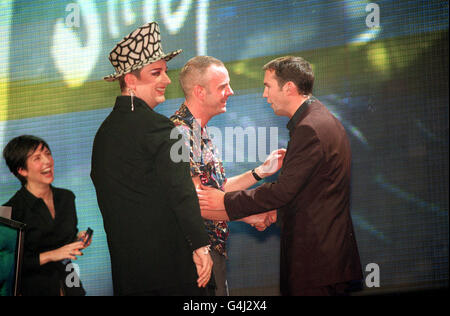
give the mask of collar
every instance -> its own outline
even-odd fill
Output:
[[[179,119],[188,125],[192,128],[194,123],[195,118],[194,117],[185,103],[183,103],[180,107],[174,114],[173,116]]]
[[[312,96],[311,96],[301,104],[292,117],[289,121],[286,127],[291,132],[294,130],[297,124],[300,120],[302,116],[302,114],[306,111],[310,104],[314,102],[316,99]]]
[[[25,186],[21,186],[23,187],[19,190],[19,193],[20,197],[27,207],[31,209],[34,205],[37,202],[38,198],[28,191]]]
[[[21,197],[22,201],[26,204],[27,208],[28,206],[31,210],[35,204],[36,203],[40,200],[42,201],[42,199],[35,196],[30,192],[27,190],[25,186],[21,186],[23,187],[19,190],[20,199]],[[53,193],[53,199],[56,201],[55,191],[53,186],[50,186],[51,189]]]
[[[184,102],[180,107],[178,111],[176,111],[172,117],[180,120],[187,125],[193,130],[194,130],[194,126],[196,131],[201,130],[201,138],[205,141],[210,141],[210,138],[208,133],[207,132],[207,128],[206,124],[203,129]]]
[[[117,110],[121,112],[132,112],[131,97],[132,96],[117,96],[115,105],[114,106],[114,110]],[[141,108],[153,111],[147,104],[145,101],[135,96],[133,96],[133,104],[135,108]]]

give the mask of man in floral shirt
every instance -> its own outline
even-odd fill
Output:
[[[201,127],[189,110],[189,108],[183,103],[179,110],[175,112],[171,119],[182,134],[188,148],[190,148],[189,157],[191,172],[192,177],[196,178],[204,185],[210,186],[225,191],[224,186],[227,180],[225,174],[222,162],[219,158],[219,155],[216,147],[212,142],[208,135],[205,127]],[[225,243],[229,232],[226,221],[221,221],[205,220],[205,225],[210,238],[212,249],[226,257]]]
[[[248,188],[264,177],[272,175],[281,167],[281,163],[285,150],[281,149],[273,152],[261,166],[238,176],[228,179],[226,177],[222,162],[216,147],[212,142],[208,134],[206,125],[213,116],[226,112],[226,103],[229,96],[233,95],[227,70],[222,62],[215,58],[207,56],[197,56],[188,61],[181,71],[180,76],[180,82],[185,95],[185,101],[171,118],[178,130],[183,136],[183,140],[189,149],[189,156],[185,155],[184,159],[189,159],[191,171],[194,183],[197,187],[201,185],[214,187],[223,191],[234,191]],[[229,232],[227,222],[223,220],[210,220],[206,215],[202,214],[212,247],[211,255],[214,263],[213,268],[216,286],[216,295],[221,296],[228,295],[228,291],[226,279],[226,242]],[[259,230],[263,230],[272,223],[276,221],[276,210],[254,216],[246,217],[241,220],[255,227]]]

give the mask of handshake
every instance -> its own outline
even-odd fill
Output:
[[[224,199],[225,192],[244,190],[255,184],[255,179],[257,181],[274,174],[281,168],[286,153],[286,149],[279,149],[271,152],[262,165],[241,175],[232,178],[228,180],[224,187],[224,191],[203,185],[200,180],[194,180],[199,201],[202,217],[211,220],[222,220],[229,221],[228,215],[225,210]],[[263,231],[277,220],[277,211],[273,210],[264,213],[252,215],[239,220],[247,223],[259,231]],[[256,177],[254,171],[258,171]]]
[[[242,221],[250,225],[259,231],[263,231],[272,224],[276,222],[277,220],[277,210],[273,210],[267,212],[250,216],[240,219],[240,221]]]
[[[202,217],[212,220],[221,220],[230,221],[225,210],[224,199],[224,192],[214,188],[201,185],[197,188],[197,193],[202,214]],[[250,225],[259,231],[263,231],[272,224],[277,221],[277,210],[267,211],[268,212],[252,215],[238,220],[244,222]]]

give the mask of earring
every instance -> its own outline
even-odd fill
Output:
[[[132,89],[128,89],[129,95],[130,93],[131,101],[131,110],[134,111],[134,105],[133,101],[134,97],[134,91]]]

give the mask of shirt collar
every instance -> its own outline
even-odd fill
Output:
[[[186,104],[184,102],[179,109],[173,116],[181,120],[186,124],[192,129],[194,128],[194,123],[196,124],[196,128],[202,129],[201,130],[202,136],[201,136],[204,141],[210,141],[209,134],[208,136],[207,130],[207,126],[206,126],[202,128],[201,126],[190,111]]]
[[[42,199],[37,197],[27,190],[25,186],[22,186],[22,187],[19,191],[20,196],[26,205],[31,209],[37,201],[42,200]],[[50,186],[50,187],[53,192],[54,199],[56,199],[54,190],[53,186]]]
[[[192,128],[195,119],[194,117],[185,103],[184,103],[180,106],[179,110],[176,111],[174,115],[175,116],[184,122]]]
[[[28,207],[32,207],[36,202],[38,199],[38,198],[28,191],[25,186],[22,186],[22,187],[19,192],[22,200],[23,200]]]
[[[118,110],[122,112],[131,112],[132,110],[131,100],[131,96],[117,96],[116,101],[114,108],[116,110]],[[147,104],[145,101],[135,96],[133,96],[133,102],[134,108],[139,108],[137,107],[143,108],[148,110],[152,110]]]
[[[301,104],[292,117],[289,121],[287,125],[287,129],[291,132],[295,129],[295,127],[300,120],[302,115],[306,110],[313,101],[314,103],[315,98],[312,96],[311,96]]]

